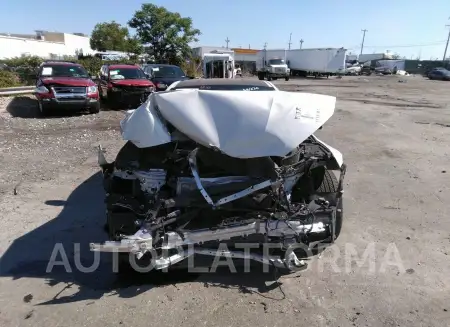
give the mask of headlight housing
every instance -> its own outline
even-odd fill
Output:
[[[98,89],[97,86],[90,86],[87,88],[87,92],[90,93],[97,93]]]
[[[40,86],[35,88],[35,92],[41,94],[51,93],[50,92],[50,90],[46,87],[43,85]]]

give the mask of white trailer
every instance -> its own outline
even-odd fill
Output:
[[[214,51],[210,53],[204,53],[202,58],[203,64],[203,74],[204,78],[235,78],[234,53]]]
[[[294,49],[287,52],[287,60],[292,76],[306,76],[310,75],[319,76],[328,76],[340,74],[344,74],[346,66],[346,49],[342,48],[316,48],[314,49]]]
[[[364,54],[360,54],[358,58],[358,60],[361,64],[362,63],[374,60],[391,59],[392,59],[392,54],[387,52],[386,53],[382,53]]]
[[[280,78],[284,78],[287,82],[290,76],[290,72],[287,64],[286,63],[287,50],[274,49],[270,50],[265,49],[257,52],[256,57],[256,69],[258,76],[260,80],[266,79],[270,81],[270,80]]]

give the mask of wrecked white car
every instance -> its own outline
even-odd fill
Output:
[[[151,94],[148,101],[135,110],[128,112],[121,124],[122,136],[127,142],[119,152],[114,162],[107,163],[100,147],[99,162],[103,172],[107,209],[107,226],[110,240],[102,244],[91,244],[91,251],[119,252],[138,260],[151,259],[152,269],[165,269],[195,255],[216,256],[254,260],[291,271],[304,267],[305,263],[302,259],[308,250],[333,243],[340,234],[343,218],[343,183],[346,167],[340,152],[321,141],[313,135],[334,113],[336,97],[323,95],[280,91],[270,82],[262,81],[198,79],[178,82],[171,85],[167,91]],[[252,244],[251,248],[244,249],[243,244]]]

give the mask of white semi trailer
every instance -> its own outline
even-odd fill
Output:
[[[265,49],[257,52],[256,59],[256,69],[259,80],[267,79],[268,81],[275,80],[279,78],[283,78],[288,82],[290,75],[290,71],[286,62],[286,58],[287,50],[269,50]]]
[[[291,75],[296,76],[307,76],[311,75],[316,76],[327,76],[336,75],[345,73],[346,63],[346,49],[342,48],[316,48],[312,49],[295,49],[287,51],[287,62],[291,71]]]

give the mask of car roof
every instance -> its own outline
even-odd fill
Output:
[[[113,69],[128,68],[133,68],[140,69],[140,67],[132,64],[112,64],[114,65],[109,65],[108,64],[109,68]]]
[[[254,87],[262,87],[266,88],[268,87],[273,88],[272,84],[265,81],[260,80],[246,79],[235,79],[217,78],[212,79],[193,79],[181,81],[176,85],[176,88],[192,88],[208,86],[231,86]]]

